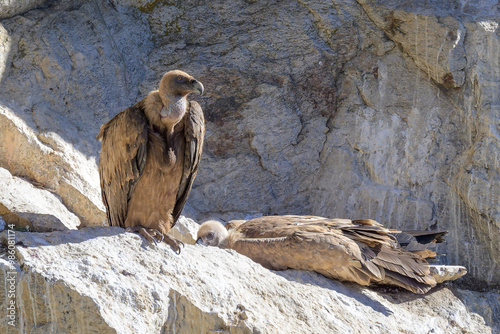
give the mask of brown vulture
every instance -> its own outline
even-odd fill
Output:
[[[265,267],[274,270],[294,269],[315,271],[327,277],[343,281],[354,282],[365,286],[373,284],[395,285],[419,294],[425,293],[440,282],[451,278],[436,279],[430,271],[430,267],[425,257],[437,255],[426,249],[443,240],[444,231],[412,231],[408,233],[390,230],[373,220],[332,219],[314,216],[266,216],[246,221],[230,221],[225,227],[218,221],[208,221],[201,225],[197,237],[197,243],[205,245],[232,249],[248,257]],[[459,275],[450,279],[455,279],[466,273],[465,267],[458,267]]]
[[[179,252],[182,243],[167,234],[177,221],[186,202],[198,169],[204,138],[204,118],[202,110],[197,102],[186,100],[189,93],[203,94],[204,87],[201,83],[185,72],[176,70],[166,73],[161,79],[158,90],[150,92],[146,97],[132,106],[122,111],[101,127],[97,139],[102,139],[102,147],[99,162],[99,171],[102,199],[106,208],[109,225],[122,227],[133,232],[138,232],[150,242],[158,243],[164,241]]]

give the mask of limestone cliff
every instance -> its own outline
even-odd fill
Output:
[[[439,263],[467,266],[469,274],[456,284],[462,289],[471,288],[492,291],[483,296],[463,289],[457,302],[466,304],[470,312],[479,312],[489,326],[498,321],[498,297],[492,297],[500,285],[500,185],[499,8],[490,2],[445,1],[425,3],[396,0],[298,1],[181,1],[151,0],[67,1],[0,1],[0,216],[0,226],[13,222],[39,231],[101,225],[105,219],[100,195],[97,165],[100,143],[94,140],[100,125],[156,87],[163,73],[177,67],[195,75],[206,86],[206,96],[198,98],[207,119],[206,144],[198,175],[184,214],[198,221],[208,217],[228,219],[265,214],[312,214],[333,217],[370,218],[396,229],[448,229],[447,242],[439,247]],[[33,281],[24,284],[65,291],[65,282],[51,279],[45,267],[36,267],[17,268]],[[195,297],[180,293],[172,298],[166,288],[163,297],[194,304]],[[294,303],[280,307],[283,315],[306,307]],[[111,232],[117,245],[138,239]],[[102,304],[92,302],[88,312],[107,312]],[[51,326],[46,318],[38,318],[30,326]],[[162,312],[155,328],[166,325],[168,316]],[[90,297],[74,289],[69,295],[82,300]],[[78,238],[76,232],[60,232],[60,238]],[[202,319],[212,311],[197,304]],[[189,247],[185,254],[201,252],[196,247]],[[410,306],[425,304],[430,295]],[[19,246],[18,258],[27,256]],[[252,323],[251,328],[264,328],[262,324]],[[116,328],[103,317],[102,324]],[[66,250],[58,249],[63,262]],[[486,303],[495,307],[480,311]],[[34,242],[34,249],[47,249]],[[232,322],[219,315],[225,324]]]

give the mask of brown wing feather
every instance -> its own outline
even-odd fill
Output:
[[[371,283],[392,284],[400,286],[416,293],[424,293],[436,284],[435,280],[430,276],[428,264],[422,257],[397,247],[397,242],[388,229],[373,220],[353,221],[342,219],[332,219],[310,216],[267,216],[250,220],[230,231],[228,246],[268,268],[277,270],[289,268],[316,271],[328,277],[355,282],[366,286]]]
[[[300,230],[301,231],[311,231],[322,232],[329,231],[326,228],[318,223],[323,221],[327,218],[312,216],[306,216],[285,215],[281,216],[265,216],[252,219],[244,223],[239,225],[238,230],[247,238],[270,238],[284,236],[288,236],[292,232]],[[262,226],[266,226],[266,228],[262,228]]]
[[[185,153],[183,173],[179,189],[175,206],[173,212],[173,222],[175,223],[179,217],[186,202],[193,183],[196,176],[201,157],[204,138],[205,126],[204,116],[201,108],[198,103],[190,100],[188,114],[186,115],[185,134],[186,145],[185,146]]]
[[[238,239],[232,244],[230,248],[233,249],[239,253],[248,257],[254,261],[269,269],[276,270],[284,270],[290,268],[286,264],[287,261],[283,259],[283,254],[282,250],[291,244],[288,237],[279,237],[277,238],[258,238]]]
[[[147,121],[143,111],[144,99],[133,106],[122,111],[101,127],[97,139],[102,139],[102,145],[99,162],[99,170],[102,198],[106,208],[108,223],[112,226],[119,226],[123,227],[127,214],[128,202],[134,190],[136,184],[142,174],[146,162],[148,133],[147,128]]]
[[[227,230],[235,229],[236,228],[242,224],[245,223],[245,220],[231,220],[224,225]]]
[[[355,243],[342,236],[327,232],[322,234],[287,230],[284,236],[272,238],[237,238],[231,242],[228,248],[234,249],[239,253],[247,256],[267,268],[275,270],[283,270],[288,268],[315,271],[328,277],[340,280],[356,282],[363,285],[368,285],[374,274],[367,268],[363,266],[360,252]],[[379,271],[375,269],[376,274],[381,275]]]
[[[397,285],[407,289],[415,293],[425,293],[432,287],[436,285],[435,279],[430,275],[428,263],[420,256],[400,248],[396,239],[391,233],[391,231],[385,228],[380,224],[367,224],[358,220],[354,221],[352,225],[342,228],[343,234],[360,244],[363,256],[363,265],[373,271],[374,265],[383,272],[382,279],[378,278],[373,282],[384,284],[388,283]]]
[[[448,231],[396,231],[391,233],[396,239],[399,245],[403,248],[411,252],[419,255],[424,258],[428,258],[433,259],[438,254],[432,249],[436,249],[436,244],[444,241],[444,236]]]

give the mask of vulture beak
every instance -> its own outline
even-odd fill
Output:
[[[201,237],[196,240],[196,244],[199,244],[205,246]]]
[[[201,95],[203,95],[204,89],[204,87],[202,83],[194,79],[193,79],[191,83],[192,83],[193,91],[193,93],[197,93]]]

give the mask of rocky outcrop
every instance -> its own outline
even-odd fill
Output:
[[[23,13],[38,6],[42,6],[47,0],[0,0],[0,19],[7,18]]]
[[[140,19],[135,25],[132,15],[123,14],[110,7],[103,7],[95,2],[79,4],[69,3],[54,3],[52,7],[32,11],[3,22],[0,34],[0,73],[1,77],[0,120],[2,127],[0,134],[0,165],[15,175],[20,176],[42,185],[60,196],[64,205],[81,219],[82,226],[102,225],[105,220],[104,209],[100,196],[99,179],[96,167],[99,145],[95,138],[101,125],[117,112],[136,100],[144,72],[139,51],[152,45]]]
[[[496,316],[489,301],[482,300],[483,313],[491,317],[485,319],[473,312],[480,294],[445,286],[437,287],[423,297],[399,290],[372,289],[333,281],[315,273],[296,271],[272,272],[233,251],[197,245],[186,245],[179,257],[166,244],[154,248],[138,235],[119,228],[92,227],[77,231],[42,233],[16,233],[13,237],[16,243],[14,269],[5,256],[0,259],[0,280],[4,282],[5,277],[15,277],[15,298],[0,295],[4,310],[12,299],[16,302],[15,327],[4,321],[0,323],[2,333],[201,333],[217,332],[240,333],[300,333],[323,332],[342,333],[346,332],[441,333],[491,333],[491,318]],[[491,293],[483,297],[498,298],[498,294]],[[3,243],[9,236],[8,232],[3,232]],[[460,298],[465,293],[467,302]]]
[[[487,2],[416,2],[367,0],[333,1],[213,1],[205,3],[140,0],[84,1],[0,1],[0,122],[1,214],[0,227],[14,220],[21,228],[40,217],[38,230],[54,229],[60,223],[69,228],[102,225],[105,221],[97,170],[100,145],[95,139],[101,124],[154,89],[165,71],[179,67],[202,80],[207,96],[197,98],[204,110],[207,122],[204,156],[184,214],[199,221],[209,217],[231,219],[266,214],[312,214],[332,217],[371,218],[396,229],[448,229],[447,242],[439,246],[439,264],[465,265],[469,273],[459,282],[460,288],[495,289],[500,285],[500,193],[499,66],[498,9]],[[404,306],[418,314],[433,295],[464,307],[473,327],[482,330],[474,311],[492,325],[499,303],[494,294],[442,289],[422,299],[398,301],[392,304],[394,322],[410,331],[399,317],[409,318]],[[66,282],[54,288],[46,267],[17,271],[54,292],[60,308],[68,308],[64,298],[76,298],[89,308],[69,311],[74,318],[86,313],[99,315],[98,328],[118,328],[106,304],[92,304],[96,298],[79,290],[66,291]],[[131,299],[140,310],[166,307],[168,298],[203,319],[209,319],[213,308],[201,306],[182,289],[161,291],[164,305],[154,299],[147,307],[136,299]],[[58,319],[39,318],[22,322],[39,333],[65,322]],[[223,304],[220,313],[208,328],[231,323],[228,316],[237,310],[237,302]],[[308,308],[297,302],[284,302],[275,321]],[[347,305],[355,305],[361,313],[376,317],[363,303],[365,297],[357,292],[352,299],[341,299]],[[172,306],[173,320],[164,312],[155,329],[182,317],[182,310]],[[282,297],[299,284],[277,275]],[[108,237],[118,244],[140,241],[119,232]],[[332,328],[354,327],[346,314],[341,323],[331,319]],[[222,250],[205,250],[207,257],[226,255]],[[465,329],[463,322],[443,316],[452,324]],[[4,187],[27,192],[9,196]],[[77,232],[66,231],[56,235],[76,238]],[[314,312],[326,315],[329,311],[315,305]],[[55,305],[38,298],[40,308]],[[252,321],[249,330],[265,326]],[[200,256],[195,246],[186,249]],[[382,304],[389,297],[375,297]],[[53,248],[34,246],[48,252]],[[228,273],[228,284],[235,284]]]
[[[75,229],[79,226],[80,222],[78,218],[67,209],[55,195],[48,191],[34,187],[31,183],[11,175],[7,170],[0,168],[0,200],[0,215],[6,224],[13,224],[20,228],[41,232],[58,230]]]

